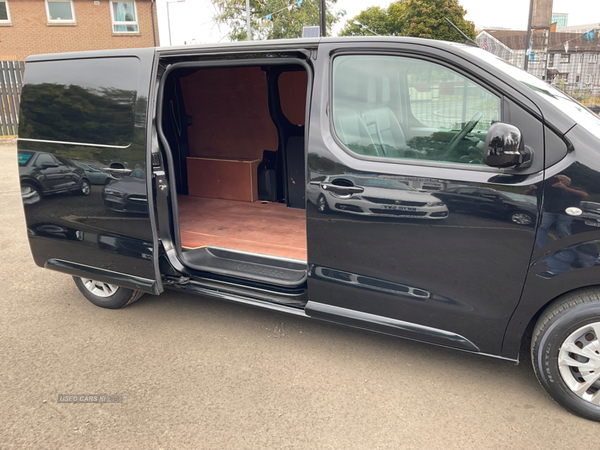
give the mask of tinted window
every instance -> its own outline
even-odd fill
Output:
[[[56,164],[56,162],[50,154],[46,153],[40,153],[37,158],[35,162],[35,165],[40,166],[44,164],[45,163],[49,163]]]
[[[128,145],[132,140],[134,125],[134,109],[137,83],[139,76],[139,62],[137,58],[106,58],[40,62],[31,62],[27,64],[21,102],[20,137],[24,138],[111,145]]]
[[[412,58],[389,56],[352,55],[336,57],[333,66],[333,121],[335,133],[344,145],[354,152],[362,155],[391,158],[419,159],[433,161],[478,164],[482,164],[483,141],[491,124],[500,120],[500,98],[469,79],[443,66]]]
[[[74,166],[73,162],[68,159],[61,156],[55,155],[56,158],[61,164],[70,166]]]

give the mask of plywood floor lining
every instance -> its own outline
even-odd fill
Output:
[[[306,260],[306,222],[305,211],[289,208],[285,204],[277,203],[247,202],[231,200],[212,199],[180,195],[178,199],[180,230],[182,246],[188,248],[196,248],[210,245],[215,246],[264,254]]]

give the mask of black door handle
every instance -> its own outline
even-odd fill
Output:
[[[351,185],[352,186],[344,186],[328,183],[322,182],[320,187],[324,190],[336,193],[342,195],[348,195],[357,193],[361,193],[365,190],[363,187]]]

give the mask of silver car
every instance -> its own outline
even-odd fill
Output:
[[[308,200],[317,206],[319,212],[339,211],[359,215],[423,219],[444,219],[450,214],[444,202],[429,193],[418,191],[397,180],[379,177],[363,177],[343,175],[328,176],[321,182],[310,182],[308,188]],[[341,183],[346,186],[350,183],[354,185],[356,192],[348,194],[340,194],[335,192],[335,186]]]

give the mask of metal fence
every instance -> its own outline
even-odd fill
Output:
[[[0,61],[0,136],[16,136],[18,133],[18,126],[19,104],[25,63],[22,61]]]

